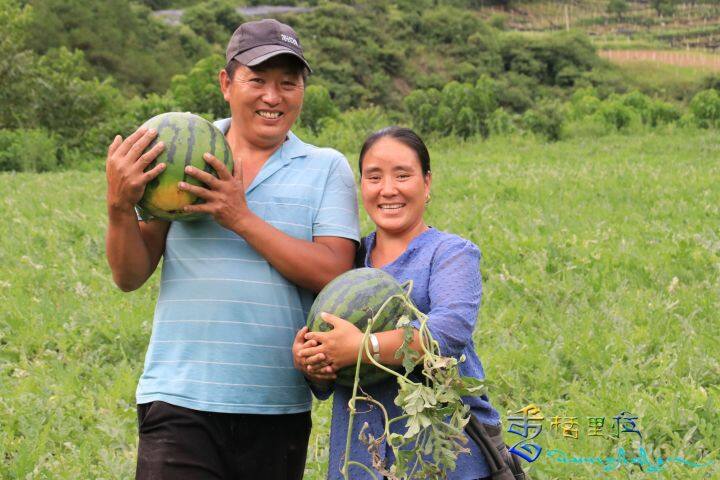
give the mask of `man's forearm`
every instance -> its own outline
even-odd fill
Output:
[[[151,274],[151,258],[147,247],[142,237],[135,212],[109,207],[108,212],[109,221],[106,239],[106,252],[108,261],[115,282],[122,291],[131,291],[140,287]]]
[[[237,223],[232,230],[243,238],[276,269],[286,278],[295,284],[318,293],[326,284],[342,273],[352,268],[353,256],[344,255],[321,243],[302,240],[288,235],[251,213]]]

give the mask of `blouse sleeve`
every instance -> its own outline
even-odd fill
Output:
[[[427,325],[432,336],[438,342],[442,356],[459,357],[468,343],[472,341],[472,335],[476,324],[482,292],[479,264],[481,256],[480,250],[470,241],[461,239],[437,250],[431,264],[428,293],[430,302]],[[412,324],[419,329],[421,323],[416,319]]]

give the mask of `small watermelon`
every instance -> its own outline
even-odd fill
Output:
[[[380,269],[370,268],[359,268],[347,272],[339,276],[324,287],[315,300],[310,310],[307,320],[307,325],[310,331],[330,331],[332,326],[323,321],[320,315],[323,312],[331,313],[352,323],[364,333],[370,319],[377,313],[384,302],[390,297],[397,294],[407,297],[406,293],[393,277]],[[404,300],[396,297],[387,304],[371,328],[373,333],[397,329],[396,324],[402,315],[413,316]],[[359,381],[361,386],[371,385],[390,377],[388,373],[371,364],[361,364]],[[347,386],[354,386],[355,364],[337,371],[336,383]]]
[[[203,202],[203,200],[185,191],[179,190],[177,185],[181,180],[190,184],[206,187],[203,183],[186,174],[184,170],[186,166],[192,165],[217,177],[216,171],[203,160],[203,153],[209,152],[221,161],[231,172],[233,167],[232,153],[224,136],[213,124],[199,116],[186,112],[171,112],[155,116],[143,124],[144,127],[156,129],[158,133],[154,141],[148,146],[148,150],[160,140],[166,145],[163,151],[147,169],[153,168],[158,163],[166,163],[166,169],[147,185],[143,196],[138,205],[145,211],[156,217],[166,220],[195,220],[203,215],[182,212],[184,206]]]

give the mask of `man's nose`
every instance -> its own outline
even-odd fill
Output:
[[[280,102],[280,98],[278,86],[273,83],[275,82],[268,82],[265,86],[262,97],[261,97],[264,102],[270,105],[275,105]]]

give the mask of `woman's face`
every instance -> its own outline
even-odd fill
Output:
[[[361,194],[364,207],[379,230],[397,234],[409,232],[423,225],[423,216],[430,189],[431,174],[423,175],[420,161],[415,151],[401,142],[391,137],[382,137],[366,153],[362,161],[361,182]]]

